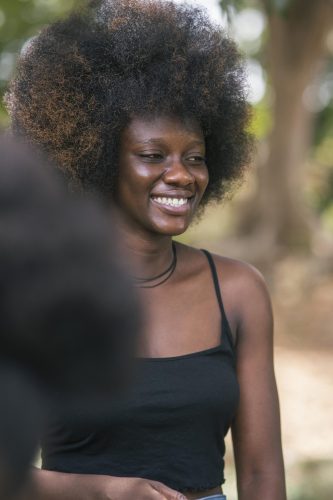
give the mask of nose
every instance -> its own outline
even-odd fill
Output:
[[[190,170],[184,164],[180,158],[175,159],[171,160],[166,169],[163,176],[164,182],[171,185],[187,186],[194,183],[194,177]]]

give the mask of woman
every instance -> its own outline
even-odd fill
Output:
[[[42,146],[67,174],[72,188],[95,191],[118,206],[121,217],[119,222],[135,281],[146,309],[147,323],[139,354],[139,376],[131,391],[118,402],[110,419],[97,429],[78,429],[76,425],[55,427],[44,440],[43,469],[36,475],[42,499],[174,499],[222,498],[224,437],[232,426],[239,500],[286,500],[280,436],[278,403],[272,360],[272,315],[267,290],[259,273],[248,265],[173,242],[172,237],[185,231],[195,216],[209,201],[222,199],[248,163],[251,141],[248,131],[249,113],[245,98],[243,64],[235,46],[199,9],[157,0],[110,0],[91,3],[88,9],[45,29],[30,45],[22,58],[7,98],[15,132]]]

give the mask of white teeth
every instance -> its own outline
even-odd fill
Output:
[[[188,202],[188,198],[180,198],[160,197],[153,197],[154,200],[160,204],[175,207],[179,207],[184,205]]]

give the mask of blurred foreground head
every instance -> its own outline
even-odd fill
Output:
[[[11,485],[11,479],[22,479],[37,445],[44,408],[53,406],[69,414],[83,411],[85,418],[96,419],[107,411],[110,397],[123,386],[127,378],[130,361],[135,350],[137,333],[139,329],[138,308],[130,283],[122,271],[116,251],[115,233],[110,216],[93,200],[75,198],[68,194],[55,169],[47,169],[43,159],[23,146],[0,139],[0,408],[0,491],[5,477]]]

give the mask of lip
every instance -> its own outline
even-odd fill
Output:
[[[169,205],[164,205],[158,202],[150,196],[150,200],[153,204],[153,205],[158,207],[161,211],[167,214],[176,215],[185,215],[189,213],[191,211],[192,207],[192,203],[193,195],[191,196],[186,195],[188,196],[181,195],[177,192],[177,196],[173,194],[169,193],[168,194],[164,193],[164,195],[162,194],[156,195],[154,194],[153,196],[165,197],[182,198],[187,198],[188,200],[186,204],[178,207]]]
[[[164,191],[151,192],[150,196],[159,197],[163,197],[182,198],[192,198],[194,197],[194,193],[188,190],[169,190],[171,191],[167,191],[163,192]]]

